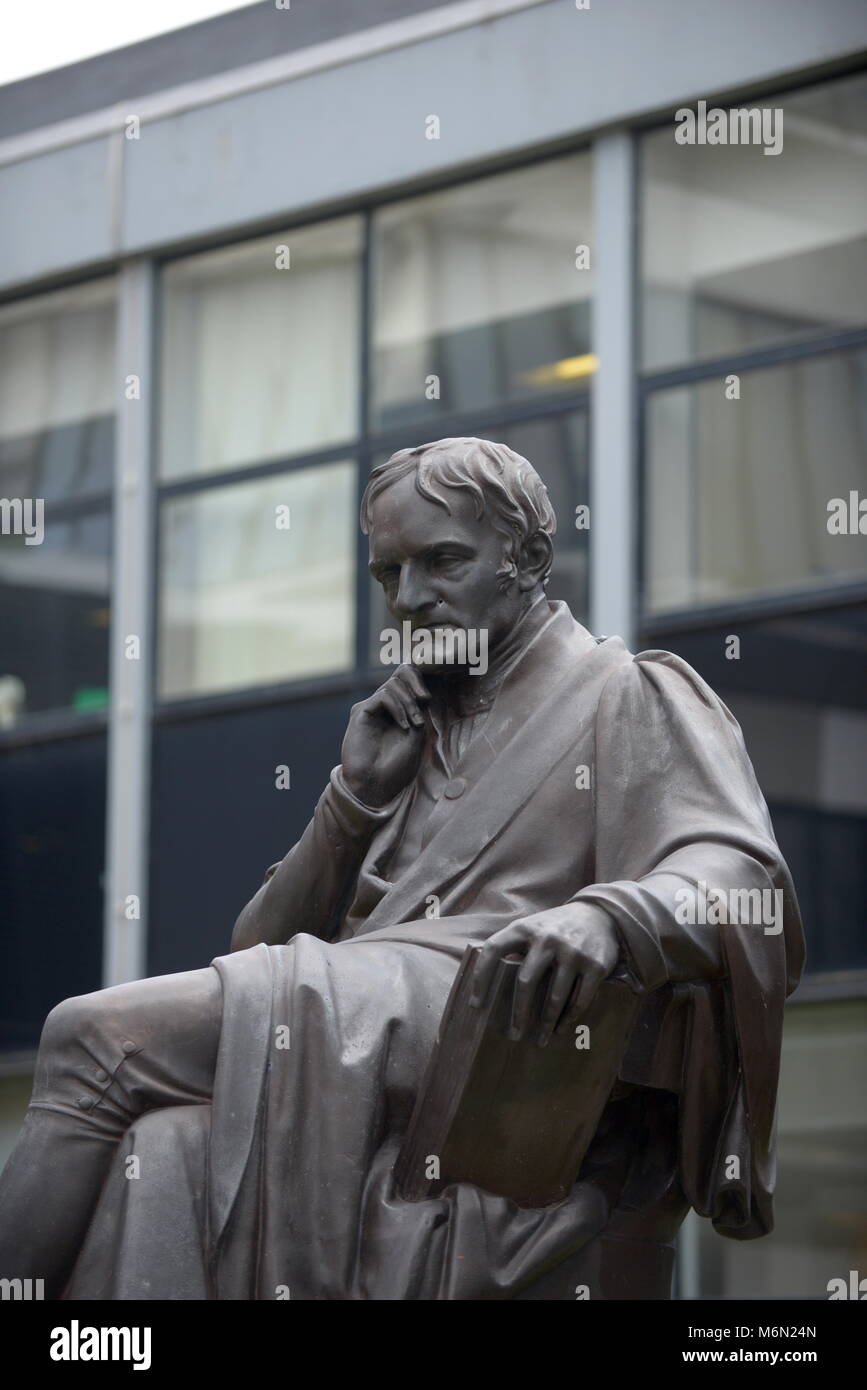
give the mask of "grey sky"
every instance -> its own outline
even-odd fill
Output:
[[[43,0],[5,0],[0,28],[0,85],[124,46],[255,3],[255,0],[149,0],[141,6],[111,0]]]

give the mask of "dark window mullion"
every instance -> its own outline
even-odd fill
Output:
[[[581,391],[565,392],[499,405],[441,415],[435,419],[410,421],[370,437],[370,450],[372,454],[390,453],[407,445],[407,436],[415,436],[425,429],[428,439],[449,437],[470,434],[482,437],[485,430],[492,427],[505,428],[545,418],[571,414],[576,409],[587,409],[589,401],[589,387]]]
[[[111,492],[101,492],[79,497],[68,497],[61,499],[44,499],[44,514],[46,527],[52,522],[63,522],[70,521],[93,514],[111,513],[113,500]]]
[[[655,392],[694,384],[733,374],[746,373],[789,363],[867,346],[867,326],[861,328],[835,331],[730,354],[726,356],[644,374],[639,379],[639,392],[644,398]]]
[[[357,440],[350,438],[333,446],[288,457],[283,456],[259,461],[230,469],[188,476],[184,478],[158,484],[158,495],[162,499],[194,494],[279,475],[318,465],[343,461],[354,456],[357,451]]]

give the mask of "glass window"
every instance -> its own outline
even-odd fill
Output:
[[[577,268],[576,248],[590,244],[592,210],[590,157],[584,153],[390,206],[376,216],[374,238],[373,415],[377,426],[384,429],[454,411],[531,398],[542,391],[570,390],[585,383],[595,364],[591,354],[592,268]]]
[[[25,717],[53,711],[101,709],[107,702],[111,531],[109,506],[113,472],[114,414],[117,389],[114,280],[105,280],[0,307],[0,543],[0,729],[12,727]]]
[[[352,461],[298,468],[283,474],[167,499],[162,507],[159,684],[163,698],[229,690],[351,669],[354,664],[355,595],[356,466]]]
[[[108,492],[112,484],[114,415],[117,384],[115,361],[115,282],[99,281],[85,286],[0,307],[0,496],[43,498],[46,503]]]
[[[851,527],[851,492],[867,496],[867,350],[825,355],[744,373],[739,376],[739,399],[728,398],[725,378],[653,393],[647,402],[647,474],[645,606],[649,614],[815,585],[827,585],[863,578],[867,572],[865,537]],[[843,534],[830,531],[838,512],[828,511],[835,499],[846,508]]]
[[[75,518],[53,520],[47,508],[44,539],[40,545],[26,546],[23,537],[3,535],[0,544],[0,729],[12,727],[26,715],[61,709],[84,711],[104,708],[108,700],[108,637],[110,621],[110,572],[111,518],[106,510]]]
[[[643,139],[642,209],[643,365],[649,371],[738,351],[796,335],[867,325],[867,278],[864,273],[867,237],[867,76],[863,73],[844,80],[740,105],[783,111],[781,151],[766,155],[761,144],[677,144],[674,121]]]
[[[359,288],[360,220],[349,218],[280,234],[176,262],[167,268],[163,282],[161,470],[164,479],[215,472],[318,449],[351,438],[357,430],[359,365]]]
[[[848,1290],[851,1269],[864,1276],[864,1233],[867,1226],[867,1180],[864,1163],[867,1129],[865,1122],[865,1077],[867,1073],[867,1002],[859,1001],[791,1006],[787,1008],[780,1080],[778,1122],[778,1183],[775,1195],[775,1228],[771,1235],[758,1241],[738,1241],[719,1237],[706,1219],[700,1222],[701,1297],[706,1298],[746,1299],[762,1298],[828,1300],[830,1280],[842,1279]],[[807,1314],[796,1321],[810,1324]]]

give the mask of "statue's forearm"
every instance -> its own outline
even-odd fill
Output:
[[[286,943],[298,930],[329,940],[339,924],[339,912],[353,886],[363,857],[378,826],[393,814],[396,802],[379,809],[367,808],[351,794],[343,781],[340,768],[336,768],[302,837],[279,864],[239,915],[232,934],[232,952],[261,943],[276,945]]]
[[[575,901],[589,901],[606,908],[615,921],[631,969],[645,991],[668,984],[721,978],[727,972],[719,925],[729,922],[739,923],[764,937],[776,938],[782,933],[782,920],[766,916],[772,910],[776,915],[781,895],[780,882],[759,858],[733,846],[707,841],[685,846],[657,864],[650,873],[637,880],[591,885],[576,895]],[[768,943],[765,949],[784,949]]]

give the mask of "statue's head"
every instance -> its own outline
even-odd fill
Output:
[[[361,503],[361,528],[370,538],[370,571],[382,586],[389,611],[398,622],[410,621],[412,628],[485,630],[489,647],[495,649],[527,609],[544,592],[553,559],[551,539],[557,524],[545,487],[530,463],[505,445],[475,438],[449,438],[398,452],[372,471]]]

